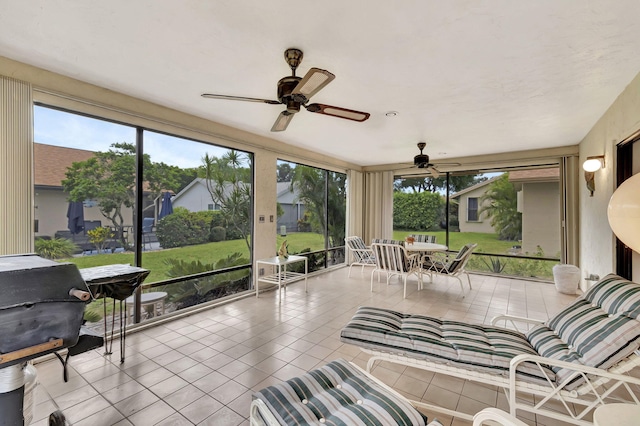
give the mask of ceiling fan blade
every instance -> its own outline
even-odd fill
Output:
[[[362,122],[366,120],[370,117],[369,113],[353,110],[343,108],[329,105],[313,103],[305,107],[308,111],[332,116],[340,118],[347,119],[355,121]]]
[[[431,165],[427,167],[434,178],[438,178],[440,176],[441,172],[432,165]]]
[[[271,129],[272,132],[284,131],[286,129],[294,115],[295,114],[290,112],[286,110],[281,112]]]
[[[241,101],[256,102],[277,105],[282,104],[278,101],[258,98],[243,97],[226,95],[221,95],[205,93],[200,96],[205,98],[216,99],[230,100]]]
[[[325,70],[315,68],[311,68],[303,78],[298,83],[292,91],[292,96],[301,95],[304,97],[304,101],[298,96],[296,100],[303,103],[310,99],[314,95],[332,81],[336,76]]]

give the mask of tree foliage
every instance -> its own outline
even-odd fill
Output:
[[[397,179],[394,183],[394,187],[395,191],[401,191],[406,192],[409,190],[415,193],[428,191],[429,192],[437,192],[446,190],[447,184],[446,175],[442,175],[437,178],[431,176]],[[470,174],[469,175],[449,176],[449,189],[450,193],[454,193],[483,181],[487,178],[478,175]]]
[[[129,248],[129,244],[125,237],[124,227],[125,223],[134,223],[133,217],[127,219],[123,215],[124,209],[133,209],[135,202],[136,168],[136,150],[134,145],[126,142],[112,144],[110,149],[106,152],[96,152],[93,158],[83,161],[74,163],[66,170],[66,178],[62,182],[63,188],[69,195],[69,201],[97,200],[99,211],[113,226],[116,236],[125,248]],[[153,163],[146,153],[143,157],[144,177],[146,188],[153,200],[164,190],[170,190],[177,192],[196,175],[194,169],[181,169],[176,166],[170,166],[163,163]]]
[[[509,180],[509,173],[505,173],[492,183],[481,198],[481,206],[479,210],[479,214],[485,214],[491,218],[491,224],[498,232],[500,240],[517,240],[521,239],[522,231],[522,214],[517,211],[517,194],[513,185]]]
[[[277,167],[277,182],[290,182],[293,178],[293,172],[294,168],[287,162],[278,162]]]
[[[444,199],[441,195],[431,192],[410,193],[400,192],[394,192],[393,215],[393,223],[394,229],[399,229],[417,231],[432,229],[438,227],[443,214],[444,203]]]

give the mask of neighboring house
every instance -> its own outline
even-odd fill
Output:
[[[458,200],[458,210],[459,228],[460,232],[496,233],[495,229],[491,226],[491,219],[484,213],[479,213],[482,206],[481,198],[487,190],[489,185],[500,177],[498,176],[492,178],[474,185],[458,192],[450,197],[453,200]]]
[[[68,194],[63,191],[62,182],[66,177],[65,172],[73,163],[87,160],[95,154],[91,151],[34,143],[34,177],[35,199],[34,210],[36,236],[46,236],[53,237],[57,231],[68,231],[68,221],[66,216],[68,207]],[[101,221],[105,225],[104,218],[97,207],[86,207],[92,203],[86,203],[84,210],[85,221]]]
[[[220,205],[214,203],[208,190],[205,178],[196,178],[191,182],[181,191],[172,198],[173,207],[183,207],[190,211],[216,210],[220,210]],[[294,232],[298,230],[298,220],[303,217],[305,210],[304,205],[297,201],[297,195],[290,188],[291,182],[279,182],[277,185],[277,201],[281,206],[284,211],[283,215],[277,219],[278,232]],[[287,227],[282,230],[282,226]]]
[[[518,194],[518,210],[522,215],[522,228],[521,253],[535,254],[539,245],[542,249],[545,255],[552,257],[558,255],[560,248],[560,219],[559,168],[547,168],[513,171],[509,172],[509,180],[513,185]],[[457,199],[459,203],[458,215],[460,232],[472,232],[493,233],[497,232],[491,225],[491,219],[485,214],[478,213],[482,206],[481,198],[487,190],[489,185],[500,177],[498,176],[465,189],[451,196],[452,199]]]
[[[177,194],[172,197],[172,204],[174,209],[177,207],[182,207],[192,212],[211,210],[220,210],[220,205],[214,203],[208,190],[206,184],[206,180],[203,178],[195,178]]]
[[[282,216],[278,217],[277,224],[279,233],[285,236],[287,232],[294,232],[298,231],[299,220],[302,219],[306,211],[305,205],[298,200],[298,192],[291,190],[291,181],[287,182],[277,182],[277,201],[283,209],[284,213]]]
[[[522,213],[522,252],[532,254],[536,252],[538,244],[542,249],[545,255],[551,257],[558,255],[561,247],[559,172],[559,168],[536,169],[513,171],[509,173],[509,181],[513,183],[518,195],[518,211]]]

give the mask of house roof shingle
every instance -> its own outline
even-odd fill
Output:
[[[66,178],[65,173],[67,169],[74,162],[84,161],[94,156],[95,152],[91,151],[50,145],[34,143],[34,184],[37,186],[45,186],[62,187],[62,181]]]

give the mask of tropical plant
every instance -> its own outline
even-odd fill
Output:
[[[239,291],[248,289],[249,281],[249,269],[219,274],[185,281],[175,284],[165,286],[164,290],[168,293],[168,300],[176,304],[176,310],[211,300]],[[167,275],[173,278],[182,277],[249,263],[248,259],[242,257],[241,253],[236,252],[211,264],[203,263],[199,261],[189,261],[173,258],[166,259],[165,262],[169,267]]]
[[[504,270],[508,263],[508,260],[505,261],[498,257],[488,256],[488,262],[485,256],[479,256],[482,262],[486,265],[490,272],[498,274],[501,274]]]
[[[62,238],[54,238],[50,239],[40,238],[36,238],[34,244],[35,252],[40,256],[49,259],[58,259],[71,257],[73,253],[77,250],[77,246],[70,240]]]
[[[251,200],[250,167],[243,166],[247,163],[251,164],[252,157],[234,150],[228,150],[220,159],[206,153],[202,160],[203,166],[201,171],[205,180],[205,184],[213,202],[221,206],[220,210],[226,219],[229,227],[238,232],[245,241],[248,249],[251,249],[250,241],[251,221]]]
[[[484,195],[480,198],[481,202],[481,206],[479,210],[479,214],[485,214],[491,218],[491,224],[497,231],[501,240],[517,240],[521,239],[522,231],[522,214],[517,211],[517,194],[513,185],[509,180],[509,173],[504,173],[498,179],[491,183]]]
[[[291,184],[291,188],[297,195],[298,200],[305,204],[306,210],[303,221],[298,224],[303,227],[308,226],[312,231],[329,237],[328,245],[333,247],[344,245],[346,217],[346,174],[326,171],[321,169],[303,165],[297,165],[294,169]]]

